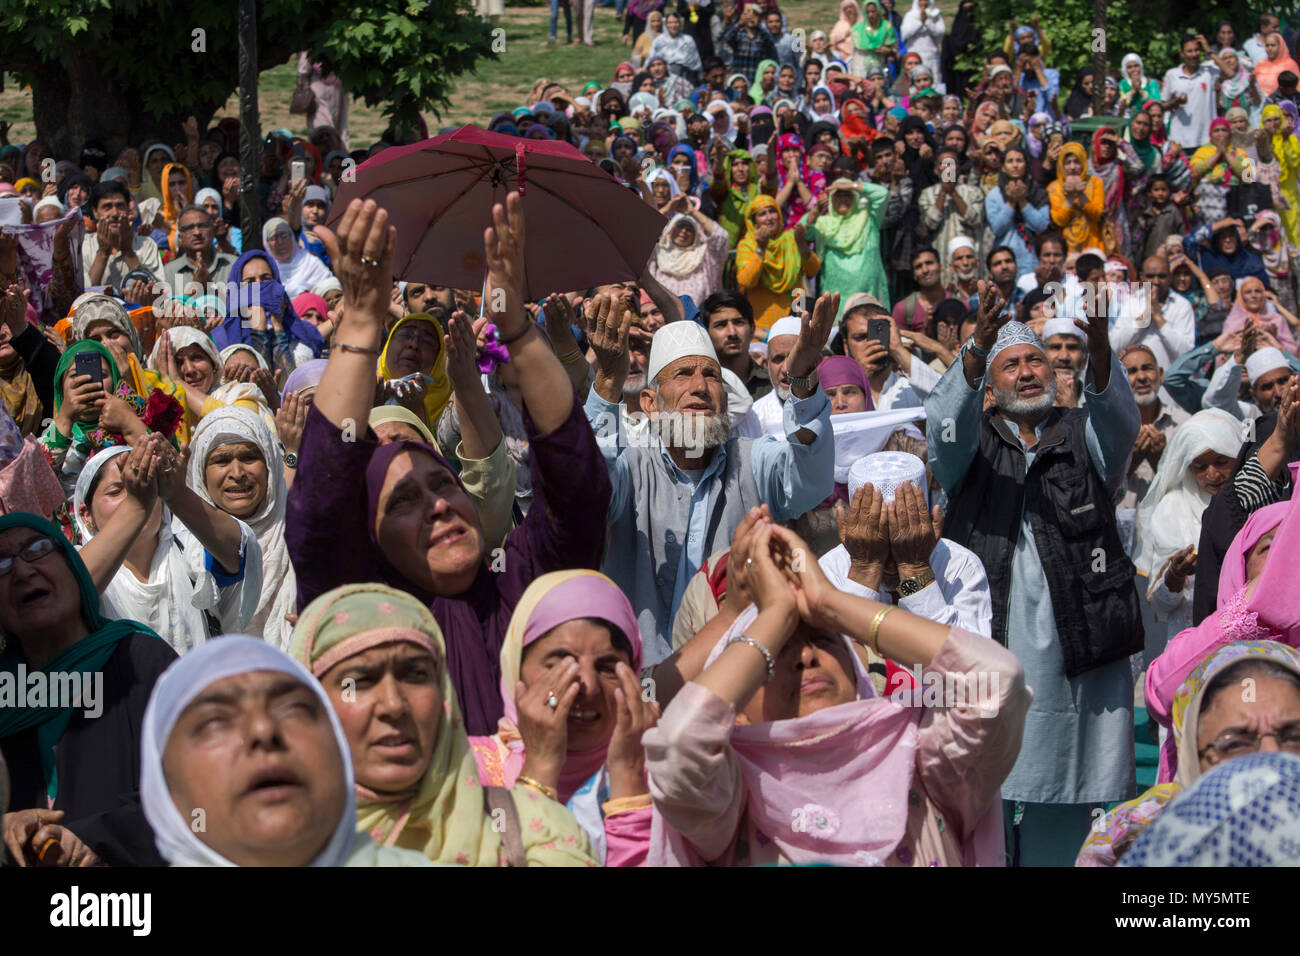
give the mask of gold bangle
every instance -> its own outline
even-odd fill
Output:
[[[528,776],[521,775],[517,777],[517,782],[525,785],[558,802],[558,796],[556,790]]]
[[[872,621],[869,629],[867,643],[870,650],[878,657],[882,656],[879,651],[877,643],[878,631],[883,620],[888,614],[896,609],[893,605],[883,606],[879,612],[877,612]]]

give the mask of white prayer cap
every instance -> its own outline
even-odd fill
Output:
[[[992,348],[986,362],[986,367],[991,368],[998,354],[1006,348],[1023,344],[1030,344],[1046,354],[1043,342],[1033,330],[1026,325],[1016,320],[1012,320],[1003,325]]]
[[[780,336],[798,336],[802,328],[802,319],[791,315],[787,315],[777,320],[771,327],[767,336],[767,343]]]
[[[683,320],[667,323],[655,332],[652,341],[646,376],[646,382],[652,386],[661,370],[672,362],[685,357],[704,357],[717,362],[716,351],[706,329],[694,321]]]
[[[1289,364],[1281,351],[1274,347],[1269,346],[1258,349],[1247,358],[1245,365],[1249,380],[1252,385],[1262,376],[1279,368],[1289,368]]]
[[[927,492],[926,483],[925,463],[917,456],[906,452],[884,451],[865,456],[852,465],[849,471],[847,486],[850,499],[866,484],[870,484],[881,493],[883,502],[887,503],[894,500],[896,490],[902,485],[908,483],[916,485],[923,493]]]
[[[1048,320],[1044,325],[1042,333],[1042,339],[1044,344],[1053,337],[1059,335],[1073,335],[1082,341],[1086,341],[1085,335],[1075,324],[1073,319],[1062,317],[1055,317]]]
[[[959,235],[951,239],[948,244],[947,249],[949,260],[958,248],[968,247],[974,250],[976,247],[973,239],[966,236]]]
[[[763,356],[767,356],[768,352],[767,342],[751,341],[749,348],[749,351],[751,355],[755,354]]]

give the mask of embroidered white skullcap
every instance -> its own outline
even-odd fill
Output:
[[[915,485],[925,493],[926,489],[925,463],[918,457],[910,453],[893,451],[882,451],[862,457],[850,467],[847,484],[850,499],[855,496],[857,491],[866,484],[870,484],[881,493],[883,502],[887,503],[894,500],[896,490],[904,484],[910,483]]]
[[[767,356],[768,352],[768,347],[766,342],[761,342],[754,340],[750,342],[749,351],[751,355],[755,354],[763,356]]]
[[[1023,323],[1013,320],[1007,322],[1001,329],[986,362],[987,367],[991,368],[998,354],[1007,347],[1025,344],[1032,345],[1046,354],[1043,342],[1033,330]]]
[[[1289,368],[1289,364],[1281,351],[1274,347],[1269,346],[1258,349],[1247,358],[1245,365],[1249,380],[1252,385],[1265,374],[1279,368]]]
[[[771,327],[767,336],[767,343],[780,336],[798,336],[802,328],[802,322],[800,318],[791,315],[787,315],[777,320]]]
[[[1066,317],[1055,317],[1048,320],[1044,325],[1041,340],[1045,343],[1053,337],[1059,335],[1072,335],[1086,342],[1085,334],[1074,324],[1074,320]]]
[[[647,383],[653,384],[660,371],[672,362],[685,357],[704,357],[717,362],[716,351],[706,329],[694,321],[674,321],[666,324],[655,332],[652,341],[646,376]]]

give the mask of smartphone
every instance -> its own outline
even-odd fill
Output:
[[[305,179],[305,161],[301,159],[293,159],[291,163],[291,182],[295,183]]]
[[[869,338],[877,340],[887,350],[889,349],[891,336],[891,324],[889,320],[884,318],[872,318],[868,320],[868,332]]]
[[[102,358],[98,352],[80,352],[74,358],[74,372],[76,376],[89,375],[92,380],[102,385],[103,375]]]

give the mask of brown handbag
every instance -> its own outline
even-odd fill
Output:
[[[301,114],[310,116],[315,113],[316,103],[315,94],[311,89],[306,75],[299,75],[298,85],[291,97],[290,114]]]

